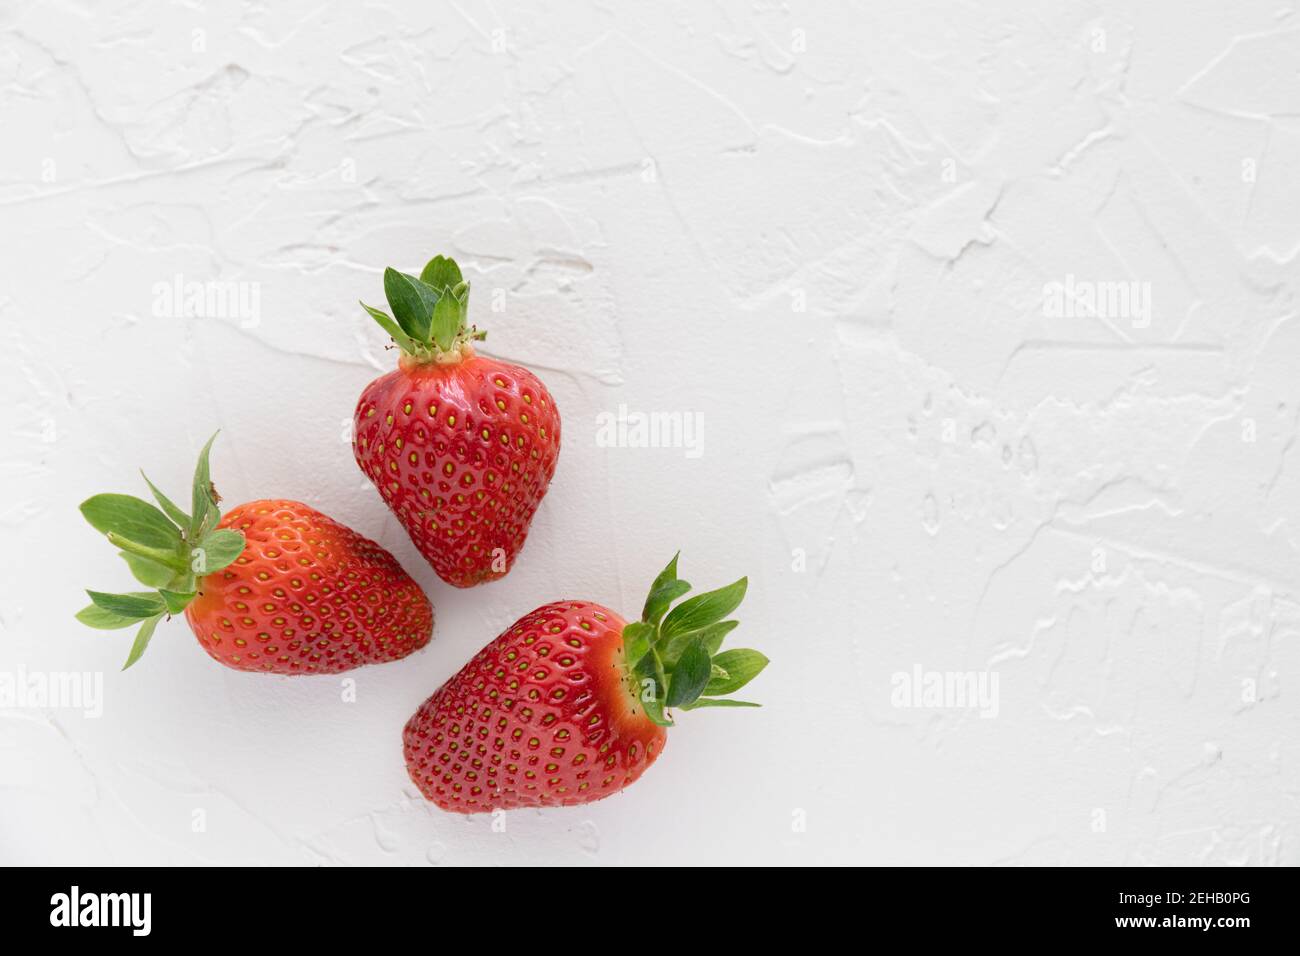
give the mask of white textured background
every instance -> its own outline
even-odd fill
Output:
[[[1300,321],[1300,16],[1288,0],[1223,3],[542,4],[81,2],[6,3],[0,13],[0,359],[6,427],[0,450],[0,672],[104,671],[104,717],[32,707],[0,711],[0,862],[465,862],[1300,863],[1297,674],[1300,669]],[[584,597],[637,613],[648,582],[678,546],[684,575],[701,587],[752,576],[737,642],[766,649],[775,662],[749,689],[765,709],[685,714],[660,762],[627,793],[586,808],[509,814],[505,831],[423,805],[404,774],[399,729],[416,704],[509,622],[551,598]],[[427,588],[440,615],[433,645],[406,662],[357,671],[359,701],[342,703],[339,678],[268,678],[225,671],[201,652],[182,621],[164,625],[140,666],[119,673],[130,638],[77,626],[82,587],[126,588],[126,571],[75,510],[95,490],[142,492],[137,465],[165,488],[184,489],[198,444],[220,425],[213,470],[226,501],[297,496],[387,544]],[[517,568],[505,582],[462,592],[436,581],[353,464],[343,431],[362,386],[394,362],[355,300],[379,301],[383,265],[415,269],[438,250],[457,255],[473,282],[472,317],[491,330],[488,351],[538,371],[566,416],[560,468]],[[998,673],[999,714],[892,707],[892,673],[923,669]],[[704,451],[597,447],[595,416],[618,407],[700,415]],[[260,322],[155,315],[153,287],[180,274],[188,281],[238,281],[260,290]],[[1151,319],[1046,316],[1042,287],[1065,279],[1146,283]]]

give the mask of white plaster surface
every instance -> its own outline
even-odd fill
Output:
[[[1290,0],[1231,2],[869,3],[63,2],[0,7],[0,380],[7,422],[0,450],[0,673],[102,672],[103,716],[52,706],[0,710],[0,863],[799,863],[1300,864],[1300,446],[1300,267],[1300,15]],[[703,587],[751,576],[737,641],[767,650],[774,663],[748,690],[764,709],[684,714],[660,762],[625,794],[581,808],[468,819],[423,804],[403,771],[399,730],[414,707],[511,620],[550,599],[584,597],[637,613],[649,580],[679,546],[684,576]],[[355,671],[357,702],[344,703],[340,678],[268,678],[226,671],[201,652],[183,621],[165,623],[140,666],[119,672],[130,638],[78,626],[83,587],[127,588],[126,571],[75,511],[96,490],[141,492],[138,465],[164,488],[184,488],[198,445],[219,426],[215,478],[226,501],[296,496],[385,543],[426,588],[439,612],[434,643],[406,662]],[[352,462],[344,429],[361,388],[395,361],[356,300],[378,303],[384,265],[414,269],[439,250],[461,259],[491,352],[537,370],[566,416],[560,467],[518,566],[505,582],[460,592],[438,582]],[[701,450],[600,446],[597,415],[629,411],[692,414],[703,424]],[[997,677],[997,712],[899,706],[897,675],[916,669]],[[257,292],[257,317],[159,315],[154,287],[179,277]],[[1135,282],[1151,308],[1050,315],[1044,286]]]

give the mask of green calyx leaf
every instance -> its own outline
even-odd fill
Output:
[[[643,609],[642,620],[656,627],[673,601],[690,590],[690,584],[677,578],[677,563],[680,555],[679,551],[653,582]]]
[[[671,610],[663,620],[661,626],[662,633],[669,638],[700,629],[720,621],[737,608],[743,600],[747,587],[747,578],[742,578],[732,584],[720,589],[702,594],[685,601]]]
[[[209,533],[191,552],[191,569],[196,576],[202,576],[222,570],[235,561],[243,551],[246,543],[243,533],[232,529],[218,529]]]
[[[384,271],[384,292],[393,316],[362,303],[368,313],[406,354],[423,361],[432,361],[441,354],[460,350],[471,341],[483,339],[486,334],[467,324],[469,285],[463,278],[458,265],[448,257],[436,256],[426,264],[418,278],[390,267]]]
[[[734,692],[747,684],[767,666],[769,659],[759,651],[747,649],[734,649],[716,655],[712,659],[713,672],[703,692],[711,696],[723,696]]]
[[[464,313],[459,302],[450,294],[445,294],[438,299],[433,309],[431,324],[431,332],[433,340],[438,348],[445,351],[449,350],[462,323]]]
[[[464,282],[460,268],[453,259],[438,254],[424,266],[420,276],[420,280],[440,292],[445,289],[454,288]]]
[[[240,531],[216,528],[221,516],[208,462],[216,433],[202,446],[191,487],[192,512],[188,515],[147,478],[143,477],[159,507],[129,495],[105,494],[93,496],[80,506],[87,521],[120,549],[119,553],[136,580],[151,590],[125,593],[87,591],[92,603],[75,614],[80,623],[99,630],[113,630],[140,625],[124,668],[133,665],[145,651],[160,619],[183,612],[196,595],[198,578],[228,566],[240,556],[246,544]]]
[[[740,624],[737,620],[729,620],[715,623],[698,630],[675,635],[666,641],[665,660],[672,662],[677,660],[685,649],[693,642],[699,640],[711,656],[716,655],[727,634]]]
[[[86,591],[94,606],[116,616],[133,620],[138,620],[167,612],[166,604],[158,592],[137,592],[117,594],[93,591]]]
[[[384,287],[385,295],[393,314],[401,328],[413,341],[428,342],[433,311],[440,297],[439,292],[416,278],[389,267],[384,271]]]
[[[121,536],[114,532],[108,532],[107,539],[110,543],[120,548],[122,552],[132,554],[153,564],[160,565],[169,569],[175,574],[183,573],[183,563],[179,554],[180,541],[175,548],[162,549],[145,546]]]
[[[209,459],[210,451],[218,433],[214,433],[201,450],[194,474],[191,491],[192,501],[192,514],[188,537],[188,541],[201,541],[209,529],[216,526],[220,519],[217,496],[211,480]]]
[[[177,592],[160,588],[159,593],[166,607],[168,614],[181,614],[196,595],[195,591],[183,592]]]
[[[119,554],[127,564],[132,574],[138,582],[149,588],[157,589],[169,586],[178,576],[178,572],[175,567],[122,550]]]
[[[147,648],[156,628],[162,616],[155,616],[146,620],[141,624],[122,670],[126,670],[139,660]]]
[[[670,727],[674,725],[673,721],[667,716],[662,698],[646,695],[641,699],[641,705],[650,721],[659,726]]]
[[[403,351],[409,354],[414,354],[416,348],[413,341],[399,325],[386,313],[381,310],[372,307],[363,302],[359,302],[368,313],[390,336]]]
[[[157,507],[137,497],[118,494],[99,494],[87,499],[80,507],[82,514],[95,529],[109,536],[119,543],[128,542],[153,551],[177,551],[181,540],[181,529]]]
[[[141,475],[156,500],[169,519],[182,529],[189,528],[191,517],[183,511],[155,486],[141,469]]]
[[[644,658],[656,636],[655,628],[641,622],[633,622],[626,625],[623,631],[624,649],[626,659],[632,667]]]
[[[665,706],[676,707],[693,702],[701,695],[711,676],[711,660],[708,652],[699,641],[693,641],[681,655],[672,671]]]
[[[739,623],[734,620],[723,620],[741,604],[747,589],[747,577],[723,588],[701,594],[672,607],[673,602],[688,592],[691,585],[677,577],[677,555],[654,580],[643,610],[642,619],[625,625],[623,632],[623,649],[630,682],[635,682],[643,709],[654,723],[671,726],[667,708],[690,709],[713,706],[759,706],[725,699],[725,695],[747,684],[768,664],[768,658],[754,650],[719,651],[724,639]]]
[[[93,603],[78,612],[75,616],[78,621],[92,628],[103,630],[111,630],[120,629],[132,626],[138,622],[139,618],[124,616],[104,609]]]
[[[762,706],[757,703],[733,699],[723,698],[719,699],[702,697],[689,704],[683,705],[682,709],[688,711],[708,707],[735,707],[756,708]]]

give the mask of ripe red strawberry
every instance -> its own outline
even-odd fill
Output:
[[[742,602],[747,579],[667,608],[691,587],[676,577],[676,556],[653,584],[640,621],[629,624],[610,609],[586,601],[563,601],[539,607],[503,632],[420,706],[405,727],[403,741],[408,772],[424,796],[446,811],[466,813],[587,803],[613,794],[636,780],[662,753],[671,721],[665,710],[716,706],[751,707],[759,705],[722,697],[745,685],[764,668],[768,659],[753,649],[718,652],[724,637],[738,622],[724,619]]]
[[[358,465],[376,486],[417,547],[444,581],[463,588],[506,575],[523,545],[533,517],[555,471],[560,442],[560,419],[553,399],[541,381],[528,370],[477,354],[470,343],[486,336],[465,322],[469,288],[454,260],[438,256],[428,263],[418,279],[389,268],[384,272],[385,293],[396,319],[361,303],[401,348],[398,369],[375,380],[363,391],[355,412],[353,449]]]
[[[136,579],[154,591],[121,594],[88,591],[93,603],[76,615],[80,621],[98,629],[116,629],[141,624],[124,669],[142,656],[161,618],[183,612],[205,652],[223,664],[238,670],[285,674],[337,673],[365,664],[397,660],[429,643],[434,615],[426,595],[385,549],[303,503],[284,500],[258,500],[238,506],[222,519],[209,475],[210,440],[200,455],[192,493],[193,515],[187,515],[149,482],[161,509],[128,495],[95,495],[80,506],[87,520],[120,549]]]

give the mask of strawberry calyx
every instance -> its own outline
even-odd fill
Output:
[[[747,587],[747,577],[716,590],[699,594],[672,607],[673,603],[692,589],[689,583],[677,577],[678,552],[655,580],[645,603],[641,619],[627,624],[623,630],[624,656],[630,681],[640,685],[639,700],[649,719],[660,726],[673,726],[668,708],[691,710],[706,707],[756,707],[761,705],[726,697],[747,684],[765,668],[769,659],[757,650],[747,649],[719,650],[724,639],[740,622],[725,619],[742,603]]]
[[[114,545],[134,576],[149,591],[120,593],[87,591],[92,603],[76,614],[77,620],[99,630],[117,630],[140,624],[123,670],[135,663],[146,650],[159,621],[184,611],[197,594],[199,579],[233,564],[246,547],[243,533],[217,527],[221,517],[218,496],[211,481],[209,458],[215,432],[201,450],[191,488],[191,512],[187,514],[142,474],[158,506],[131,495],[98,494],[81,503],[80,510],[88,522]]]
[[[361,302],[362,306],[400,348],[407,363],[423,364],[429,362],[452,364],[472,354],[470,342],[485,339],[486,333],[467,323],[470,283],[464,280],[459,267],[453,259],[438,254],[426,264],[418,278],[390,267],[384,271],[384,293],[392,315]]]

